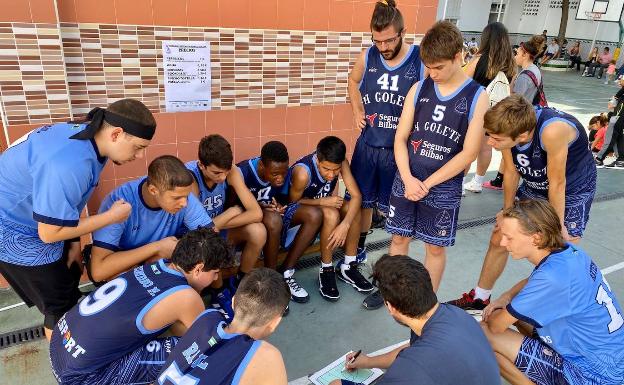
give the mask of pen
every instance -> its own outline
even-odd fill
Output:
[[[352,364],[353,364],[358,357],[361,353],[361,349],[354,354],[354,355],[349,362],[345,362],[345,366],[343,370],[342,371],[346,370],[347,369],[347,365]]]

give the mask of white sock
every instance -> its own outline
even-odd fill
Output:
[[[476,288],[475,286],[475,299],[487,300],[491,295],[492,291],[492,290],[483,289],[477,286]]]
[[[295,271],[295,269],[286,269],[283,274],[284,278],[290,278],[294,275]]]
[[[356,261],[356,256],[347,256],[345,255],[343,264],[348,265],[352,262]]]
[[[331,263],[327,263],[321,262],[321,267],[323,268],[327,267],[331,267],[334,265],[330,262]]]
[[[473,180],[479,185],[481,185],[483,183],[484,177],[486,175],[481,175],[475,174]]]

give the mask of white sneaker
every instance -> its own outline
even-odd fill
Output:
[[[291,299],[295,302],[300,303],[305,303],[309,301],[309,295],[307,291],[298,284],[294,277],[285,278],[284,279],[288,286],[290,290],[291,295]]]
[[[481,193],[483,188],[482,185],[483,184],[477,183],[473,178],[470,182],[466,183],[463,185],[463,189],[470,191],[474,193]]]

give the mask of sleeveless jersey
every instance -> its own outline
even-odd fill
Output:
[[[309,177],[308,185],[306,187],[302,195],[302,198],[312,199],[316,199],[328,196],[332,193],[337,183],[338,177],[331,181],[325,181],[319,172],[316,153],[312,153],[299,159],[294,165],[290,167],[287,184],[290,186],[291,178],[294,168],[298,166],[306,169]]]
[[[395,133],[402,110],[405,97],[413,84],[423,79],[424,67],[421,61],[419,47],[414,44],[400,63],[393,67],[389,66],[376,46],[368,47],[366,55],[365,71],[359,86],[365,111],[366,125],[361,134],[366,144],[373,147],[393,148]]]
[[[147,330],[143,325],[142,321],[147,312],[163,299],[177,291],[190,288],[186,279],[181,273],[168,267],[163,259],[155,263],[137,267],[113,279],[90,294],[63,316],[56,325],[50,348],[56,367],[63,367],[77,373],[87,373],[108,364],[133,351],[160,335],[166,328],[155,330]]]
[[[587,135],[582,125],[577,119],[570,115],[552,108],[542,108],[536,107],[537,123],[531,142],[511,148],[512,157],[515,167],[524,180],[522,187],[547,198],[548,194],[547,159],[547,154],[544,149],[541,137],[544,129],[550,124],[557,121],[562,121],[573,127],[577,133],[577,137],[568,147],[568,152],[566,164],[566,195],[583,193],[595,189],[595,183],[589,183],[596,180],[597,173]]]
[[[413,176],[423,181],[443,166],[458,153],[462,151],[466,133],[479,96],[485,89],[472,79],[468,79],[450,95],[442,97],[437,86],[430,77],[420,82],[414,97],[415,110],[414,128],[409,138],[408,145],[409,162]],[[452,188],[461,188],[463,171],[456,176],[437,186],[433,190],[444,189],[443,185]]]
[[[191,171],[199,187],[199,199],[202,204],[211,218],[213,218],[219,215],[223,212],[226,193],[228,186],[227,181],[216,184],[211,188],[208,187],[205,182],[197,161],[192,161],[187,163],[186,162],[186,167]]]
[[[257,165],[261,158],[257,157],[251,159],[245,160],[237,164],[243,176],[246,185],[259,203],[271,203],[274,196],[275,198],[278,188],[272,188],[270,183],[261,179],[257,172]]]
[[[223,385],[238,384],[245,370],[261,343],[244,334],[230,334],[224,331],[225,323],[222,315],[214,309],[209,309],[200,315],[169,356],[158,378],[159,385],[176,385],[185,384],[208,385]]]

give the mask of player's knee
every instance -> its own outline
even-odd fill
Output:
[[[245,234],[248,242],[261,247],[265,244],[267,236],[267,232],[266,228],[263,224],[259,223],[251,223],[246,226],[245,230]]]
[[[340,219],[340,215],[338,209],[330,207],[324,207],[322,211],[323,217],[323,223],[326,224],[337,225]]]
[[[317,207],[308,206],[304,208],[304,224],[308,224],[314,227],[319,227],[323,220],[323,212]]]
[[[429,244],[426,246],[427,250],[427,255],[436,258],[444,258],[446,255],[446,251],[445,247],[434,245],[429,245]]]
[[[263,217],[263,223],[266,229],[267,234],[275,235],[280,233],[283,225],[282,219],[280,214],[273,212],[265,211]]]
[[[391,243],[395,246],[403,247],[404,246],[408,245],[411,240],[411,238],[410,237],[406,237],[395,235],[393,235],[391,241]]]

